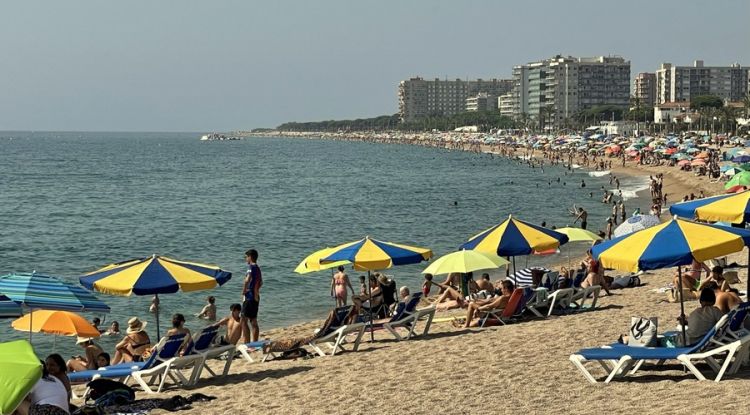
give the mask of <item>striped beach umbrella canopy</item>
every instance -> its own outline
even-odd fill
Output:
[[[695,219],[712,222],[723,221],[738,224],[747,221],[750,217],[750,191],[744,191],[740,193],[727,194],[709,197],[675,204],[670,207],[670,213],[688,219]]]
[[[0,343],[0,392],[0,414],[12,414],[18,406],[31,390],[42,375],[42,366],[30,343],[24,340]]]
[[[6,296],[16,303],[27,308],[36,309],[62,310],[84,312],[109,312],[110,308],[90,292],[77,285],[71,284],[55,277],[34,273],[29,274],[21,273],[7,274],[0,277],[0,293]]]
[[[750,231],[742,229],[724,227],[699,223],[681,219],[673,219],[665,223],[602,242],[592,247],[592,254],[604,267],[631,272],[650,270],[691,264],[694,259],[700,262],[740,251],[750,243]]]
[[[509,215],[508,219],[472,237],[465,243],[461,245],[458,249],[472,249],[501,256],[508,256],[529,255],[536,251],[544,251],[557,248],[569,241],[568,236],[558,232],[520,220],[516,219]]]
[[[193,291],[209,289],[222,285],[231,279],[231,273],[224,271],[217,266],[177,260],[157,255],[111,264],[80,277],[80,283],[85,287],[92,290],[108,294],[125,296],[134,295],[148,295],[174,293],[181,291]]]
[[[320,260],[330,255],[334,250],[334,248],[327,247],[311,254],[302,260],[294,270],[294,272],[301,274],[305,274],[313,272],[335,268],[341,265],[351,264],[348,260],[338,261],[321,264]]]
[[[17,303],[12,301],[11,299],[4,295],[0,295],[0,318],[12,318],[19,317],[23,314],[21,306]]]
[[[328,255],[320,259],[320,264],[327,264],[342,261],[347,261],[353,264],[356,270],[377,270],[389,268],[393,266],[419,263],[430,259],[433,254],[430,249],[380,241],[367,236],[360,240],[343,244],[332,248]]]
[[[175,293],[181,290],[185,292],[211,289],[222,285],[231,279],[232,273],[223,270],[217,266],[177,260],[153,254],[149,257],[134,259],[108,265],[79,278],[81,284],[86,288],[107,294],[124,296],[137,295],[154,295]],[[159,335],[159,313],[156,313],[157,338]]]
[[[511,280],[517,288],[530,287],[533,285],[533,279],[532,275],[534,271],[540,271],[543,275],[552,271],[548,269],[543,267],[532,267],[528,268],[525,268],[517,271],[510,276]]]

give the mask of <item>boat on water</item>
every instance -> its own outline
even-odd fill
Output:
[[[215,133],[212,133],[204,135],[200,138],[200,141],[223,141],[240,140],[244,139],[242,137],[234,136],[228,136],[223,134]]]

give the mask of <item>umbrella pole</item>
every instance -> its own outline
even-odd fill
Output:
[[[750,297],[750,247],[748,247],[748,268],[746,285],[746,302]]]
[[[159,319],[160,309],[161,308],[160,303],[158,296],[158,294],[154,294],[157,301],[156,313],[155,317],[156,321],[156,326],[157,342],[160,338],[160,333],[159,329],[160,323]]]
[[[687,346],[686,338],[685,317],[684,304],[683,285],[683,281],[681,267],[678,266],[678,281],[680,301],[680,305],[681,313],[680,317],[683,345],[683,346]]]
[[[374,341],[373,318],[372,309],[373,304],[372,303],[371,293],[370,276],[370,270],[368,270],[367,286],[369,302],[368,312],[369,316],[369,320],[371,337],[371,341]]]
[[[29,343],[33,344],[32,341],[32,335],[33,317],[33,309],[29,308],[30,312],[29,331]]]

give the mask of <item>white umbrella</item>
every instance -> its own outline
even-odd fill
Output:
[[[614,230],[614,237],[619,237],[625,235],[660,224],[661,222],[657,216],[653,215],[636,215],[629,218]]]

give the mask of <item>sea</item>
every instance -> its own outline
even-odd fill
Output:
[[[572,225],[574,218],[569,212],[575,204],[589,211],[589,229],[603,229],[612,206],[601,204],[603,189],[612,190],[608,174],[553,166],[530,168],[526,163],[487,154],[406,145],[275,137],[249,138],[239,141],[199,142],[200,133],[41,132],[0,132],[0,274],[37,271],[77,284],[79,276],[111,263],[158,254],[189,261],[216,264],[233,273],[231,281],[213,290],[161,295],[161,332],[167,329],[173,313],[184,313],[191,331],[206,324],[195,317],[210,294],[215,296],[220,317],[228,314],[229,304],[241,301],[246,249],[257,248],[264,281],[259,318],[261,331],[324,317],[335,304],[330,295],[330,270],[303,275],[292,272],[300,261],[315,250],[366,237],[431,248],[437,257],[453,251],[470,237],[506,219],[510,215],[532,223],[560,227]],[[108,315],[99,315],[105,326],[116,319],[124,329],[128,318],[136,316],[149,321],[151,337],[155,337],[155,317],[147,311],[152,297],[97,295],[113,309]],[[55,350],[66,357],[80,353],[73,338],[34,333],[32,341],[40,357]],[[588,248],[582,243],[564,245],[560,255],[517,258],[517,268],[565,262],[567,254],[580,255]],[[398,283],[419,291],[426,263],[384,270]],[[649,206],[636,192],[648,187],[641,177],[620,177],[627,211]],[[13,330],[9,320],[0,321],[1,341],[28,338],[28,333]],[[101,338],[104,350],[112,352],[117,336]],[[359,272],[348,270],[356,290]]]

